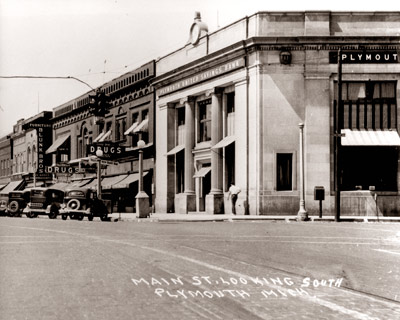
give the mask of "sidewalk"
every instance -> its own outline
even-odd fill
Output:
[[[191,214],[165,213],[153,213],[147,218],[140,218],[134,213],[114,213],[109,215],[112,219],[112,221],[122,221],[145,222],[221,222],[226,221],[230,222],[251,221],[274,221],[293,222],[297,222],[297,215],[239,215],[225,214],[217,215],[190,213]],[[387,217],[365,216],[345,216],[341,217],[341,222],[400,222],[400,217]],[[320,219],[319,216],[309,216],[309,220],[306,222],[335,222],[335,216],[324,216]]]

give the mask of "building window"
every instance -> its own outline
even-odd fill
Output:
[[[278,153],[277,156],[276,160],[277,166],[277,179],[276,183],[277,191],[285,191],[292,190],[292,161],[293,157],[292,153]]]
[[[149,142],[149,139],[148,126],[147,129],[142,131],[141,134],[141,139],[147,143]],[[141,121],[145,121],[143,120],[148,119],[148,109],[144,109],[146,110],[142,110],[142,116]]]
[[[343,129],[378,129],[382,130],[387,129],[397,129],[397,112],[396,89],[396,81],[364,81],[362,82],[343,82],[342,87],[342,100],[343,108],[341,120],[343,121],[342,126]],[[337,101],[335,101],[335,120],[338,113]],[[335,90],[338,89],[336,84]]]
[[[139,139],[137,134],[131,134],[131,145],[132,147],[136,147]],[[135,123],[139,124],[139,113],[137,112],[133,113],[132,114],[131,118],[132,120],[131,122],[133,126],[134,122]]]
[[[185,143],[185,108],[183,107],[181,107],[176,109],[177,115],[177,145],[181,145]]]
[[[235,94],[236,93],[232,92],[227,94],[227,117],[226,134],[227,136],[231,136],[235,134]]]
[[[224,191],[228,191],[231,184],[231,183],[235,183],[235,143],[233,143],[225,147],[225,182]]]
[[[124,132],[125,132],[127,128],[126,127],[126,118],[123,118],[116,120],[116,127],[115,131],[116,135],[116,141],[120,141],[125,140],[125,137]]]
[[[201,142],[210,141],[211,139],[211,99],[207,99],[207,100],[199,102],[198,104],[199,124],[199,133],[198,137],[197,142]]]
[[[183,193],[184,191],[184,166],[185,168],[184,159],[184,152],[178,152],[176,155],[176,193]]]

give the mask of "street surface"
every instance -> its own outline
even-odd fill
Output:
[[[93,222],[42,218],[34,219],[0,217],[0,319],[67,319],[285,319],[400,319],[400,223],[380,223],[250,222],[101,222],[96,218]]]

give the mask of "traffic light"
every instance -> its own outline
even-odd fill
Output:
[[[100,89],[97,89],[95,95],[89,95],[89,112],[97,117],[104,117],[108,112],[109,114],[108,107],[112,104],[109,102],[109,98],[105,93],[105,92]]]

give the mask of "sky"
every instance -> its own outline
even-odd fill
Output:
[[[12,132],[14,124],[21,118],[27,119],[45,110],[50,111],[54,108],[79,96],[98,86],[138,67],[153,59],[163,56],[184,46],[188,40],[190,27],[193,22],[195,11],[201,12],[202,21],[207,23],[210,33],[244,17],[260,11],[294,11],[317,10],[344,11],[400,11],[400,4],[396,1],[357,1],[339,0],[333,1],[297,0],[277,1],[255,0],[87,0],[0,0],[0,134],[0,138]],[[16,76],[75,77],[82,81],[70,79],[47,79],[1,78]]]

